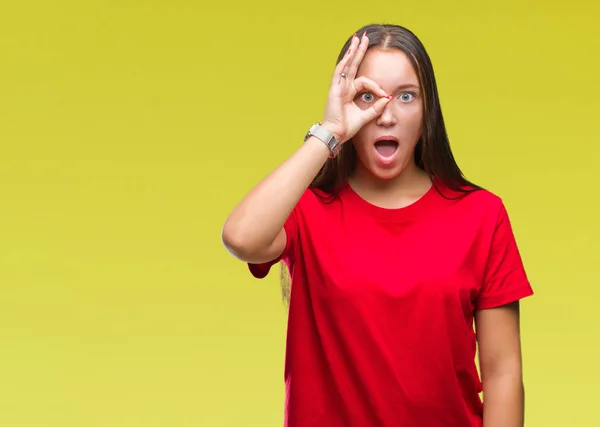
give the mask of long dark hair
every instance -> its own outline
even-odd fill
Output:
[[[387,24],[372,24],[363,27],[355,33],[360,37],[366,32],[369,39],[368,48],[397,49],[405,53],[417,74],[422,93],[423,113],[423,133],[415,147],[414,157],[416,165],[437,181],[443,183],[446,187],[459,193],[459,197],[481,188],[466,179],[455,160],[449,142],[441,109],[434,71],[429,55],[422,43],[414,33],[402,26]],[[334,159],[329,159],[321,169],[312,182],[309,188],[320,190],[331,199],[336,197],[356,168],[357,162],[357,154],[351,140],[342,145],[341,153]],[[290,294],[290,282],[287,268],[281,262],[281,287],[284,301],[289,302]],[[343,58],[351,43],[351,36],[344,45],[337,59],[336,64]]]

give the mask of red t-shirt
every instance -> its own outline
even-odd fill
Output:
[[[286,398],[285,427],[480,427],[482,422],[481,384],[475,363],[476,341],[473,325],[474,311],[502,305],[534,294],[525,273],[506,210],[500,198],[484,189],[455,200],[443,198],[434,186],[414,204],[400,209],[384,209],[368,203],[347,185],[333,202],[319,198],[317,190],[307,190],[285,224],[287,243],[283,256],[273,262],[248,266],[255,277],[265,278],[273,264],[281,259],[289,266],[292,280],[288,324],[285,369]],[[457,194],[436,183],[445,196],[454,198]]]

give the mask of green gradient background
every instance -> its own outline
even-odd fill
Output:
[[[600,87],[598,6],[588,1],[339,2],[307,1],[303,5],[272,2],[115,1],[103,2],[47,1],[3,2],[0,11],[0,427],[30,427],[279,426],[282,422],[285,315],[275,275],[263,281],[252,280],[244,265],[229,256],[220,244],[221,225],[234,204],[263,176],[294,151],[311,123],[320,120],[334,60],[346,37],[363,24],[383,21],[403,24],[414,30],[427,46],[435,66],[443,108],[455,154],[468,177],[504,197],[536,295],[523,303],[523,335],[528,427],[600,426],[598,329],[599,272],[598,136]]]

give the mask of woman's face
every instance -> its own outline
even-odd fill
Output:
[[[359,166],[375,177],[382,179],[391,179],[397,177],[408,167],[414,167],[414,149],[423,132],[423,112],[419,80],[408,58],[402,51],[395,49],[382,50],[377,48],[373,48],[366,52],[356,76],[364,76],[376,82],[384,91],[394,96],[379,117],[364,125],[352,139],[359,161]],[[365,109],[370,107],[377,100],[377,96],[369,92],[357,93],[355,101],[358,107]]]

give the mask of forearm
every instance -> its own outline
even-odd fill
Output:
[[[524,427],[524,388],[521,375],[516,374],[502,374],[494,375],[484,379],[483,386],[483,398],[484,402],[483,421],[483,427]]]
[[[330,154],[329,148],[314,136],[308,139],[293,155],[249,192],[230,214],[225,223],[222,232],[222,240],[229,251],[237,257],[246,261],[261,262],[280,254],[285,248],[287,235],[282,230],[286,221],[304,193],[328,159]],[[393,97],[383,90],[378,84],[364,76],[356,78],[358,67],[370,44],[365,32],[361,37],[353,37],[346,54],[335,67],[323,117],[322,126],[336,137],[337,141],[342,144],[349,140],[366,124],[379,117]],[[368,91],[381,97],[368,108],[359,108],[354,101],[357,95],[363,91]]]
[[[312,181],[329,157],[330,151],[326,145],[315,137],[311,137],[289,158],[251,190],[234,209],[228,217],[223,228],[223,239],[228,246],[235,247],[238,252],[251,252],[259,250],[272,244],[297,203]]]

